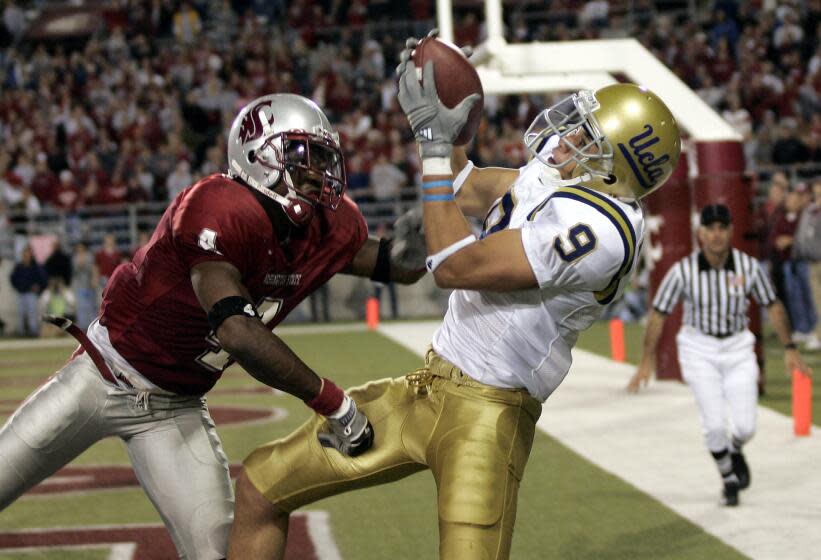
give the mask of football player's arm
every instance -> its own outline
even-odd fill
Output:
[[[321,378],[306,365],[297,355],[256,316],[245,311],[249,305],[253,308],[248,292],[242,284],[240,271],[230,263],[223,261],[205,261],[191,268],[191,280],[197,298],[209,317],[220,344],[249,374],[264,384],[284,391],[301,399],[316,412],[327,417],[331,432],[317,434],[321,444],[326,447],[332,447],[345,454],[355,456],[367,451],[373,445],[373,429],[365,415],[357,410],[356,403],[330,380]],[[225,310],[239,301],[243,312]]]
[[[451,157],[451,169],[456,182],[456,201],[465,216],[484,218],[492,204],[506,192],[514,182],[519,174],[519,170],[499,167],[479,168],[474,166],[469,162],[464,148],[455,145]],[[468,166],[470,166],[465,175],[460,177],[461,172]]]
[[[365,242],[349,264],[342,272],[348,274],[364,277],[380,282],[394,282],[402,284],[413,284],[426,273],[423,264],[415,268],[408,267],[405,260],[396,257],[396,253],[391,250],[395,240],[383,238],[381,239],[371,236]]]
[[[524,249],[521,230],[514,229],[504,230],[477,241],[463,213],[452,194],[453,174],[437,173],[436,166],[427,166],[434,171],[423,174],[423,210],[425,237],[428,255],[428,269],[432,271],[437,285],[443,288],[500,291],[511,291],[533,288],[539,285]],[[503,189],[498,186],[500,192],[505,192],[510,184]]]
[[[297,357],[289,347],[256,317],[243,314],[235,314],[227,317],[219,326],[215,333],[223,349],[227,352],[251,375],[263,383],[308,401],[319,395],[322,379]],[[252,301],[242,282],[239,270],[230,263],[223,261],[209,261],[195,265],[190,273],[194,290],[204,310],[211,311],[217,303],[230,297],[237,296]]]
[[[651,309],[649,314],[643,342],[643,351],[639,366],[627,385],[627,391],[631,393],[637,393],[641,386],[646,386],[655,369],[656,359],[656,348],[663,329],[663,326],[667,316],[656,309]]]

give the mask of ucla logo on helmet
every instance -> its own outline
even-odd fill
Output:
[[[267,100],[256,105],[246,114],[241,123],[238,137],[241,143],[245,143],[249,141],[259,139],[263,134],[265,129],[269,127],[273,124],[274,119],[270,108],[272,104],[272,100]],[[266,119],[267,123],[263,124],[262,118]]]
[[[654,132],[653,127],[649,124],[644,124],[644,131],[628,140],[629,147],[619,142],[618,147],[630,166],[640,185],[645,189],[651,189],[664,174],[664,170],[661,166],[670,161],[667,153],[658,157],[650,148],[659,142],[660,138]]]

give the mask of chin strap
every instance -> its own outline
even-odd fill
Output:
[[[552,170],[552,168],[543,168],[539,176],[539,180],[544,186],[553,187],[560,187],[577,185],[590,180],[592,176],[588,173],[583,174],[580,176],[565,180],[551,177],[545,173],[548,169]]]
[[[245,173],[236,161],[232,160],[231,167],[235,177],[239,178],[251,187],[281,205],[285,214],[294,226],[301,227],[307,225],[312,219],[314,215],[314,206],[310,203],[302,199],[294,188],[292,180],[287,170],[283,170],[283,178],[288,189],[287,196],[280,195],[270,188],[261,187],[257,182]]]

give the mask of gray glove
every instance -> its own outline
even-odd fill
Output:
[[[433,61],[428,61],[423,70],[424,87],[417,78],[415,65],[410,58],[412,49],[406,48],[400,55],[400,63],[396,70],[399,78],[398,100],[407,117],[416,140],[420,147],[420,154],[423,159],[431,157],[450,158],[454,141],[465,124],[471,109],[481,96],[477,94],[473,94],[462,100],[455,108],[451,109],[442,104],[438,97],[434,75]]]
[[[374,439],[373,428],[364,413],[358,411],[355,401],[346,394],[341,408],[341,414],[336,417],[330,416],[326,417],[331,433],[319,432],[318,438],[322,446],[336,449],[341,453],[353,457],[360,455],[369,449],[373,444]]]
[[[406,50],[410,50],[411,52],[417,47],[420,42],[417,38],[412,37],[407,39],[405,44]],[[470,46],[462,46],[464,47],[459,47],[465,57],[469,59],[473,55],[474,49]],[[428,35],[424,38],[433,39],[438,38],[439,32],[438,28],[434,28],[427,34]]]
[[[391,263],[399,266],[408,270],[421,270],[425,268],[425,262],[427,255],[422,214],[422,208],[414,207],[403,214],[396,220],[393,226],[393,241],[391,247]]]

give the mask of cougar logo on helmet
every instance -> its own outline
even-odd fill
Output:
[[[660,139],[654,132],[652,125],[645,123],[643,132],[629,139],[630,150],[622,143],[617,144],[619,148],[636,177],[640,185],[645,189],[653,188],[658,180],[664,175],[664,169],[659,167],[669,161],[669,157],[666,153],[658,157],[648,148],[658,143]]]
[[[304,226],[312,220],[317,205],[334,211],[343,198],[347,183],[344,159],[337,134],[325,114],[313,101],[295,94],[271,94],[250,101],[236,116],[229,132],[227,145],[228,175],[239,180],[282,206],[289,220],[297,226]]]
[[[243,144],[252,140],[258,139],[264,135],[266,130],[269,129],[274,122],[274,117],[271,110],[272,101],[268,100],[259,103],[252,108],[245,116],[242,120],[239,131],[239,139]],[[262,119],[268,121],[263,124]]]

